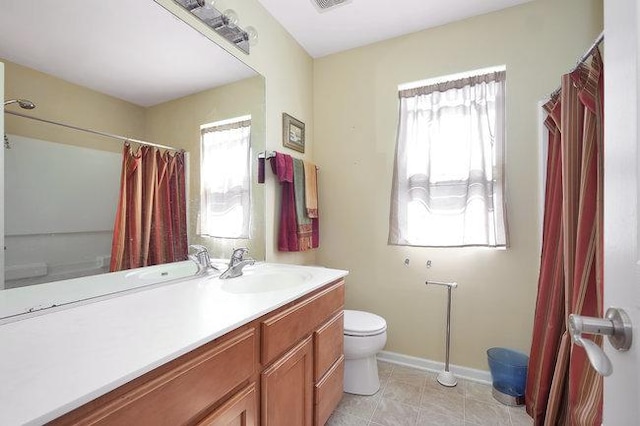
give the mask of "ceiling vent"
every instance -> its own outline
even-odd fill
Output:
[[[323,12],[345,4],[350,2],[353,0],[311,0],[314,6],[321,12]]]

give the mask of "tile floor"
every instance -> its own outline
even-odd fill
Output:
[[[534,424],[522,407],[508,407],[492,399],[491,386],[458,379],[458,385],[452,388],[441,386],[436,380],[436,374],[420,370],[378,361],[381,389],[373,396],[358,396],[345,393],[338,407],[329,420],[326,426],[399,426],[452,425],[461,426],[482,425],[526,426]]]

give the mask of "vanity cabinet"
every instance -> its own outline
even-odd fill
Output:
[[[342,397],[344,360],[343,353],[343,331],[344,280],[339,280],[309,294],[204,345],[100,397],[53,421],[53,425],[202,425],[213,426],[230,425],[297,426],[324,425]]]

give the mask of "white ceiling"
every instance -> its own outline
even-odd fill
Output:
[[[149,106],[257,75],[249,67],[151,0],[0,0],[0,57],[106,94],[143,106]]]
[[[312,0],[259,0],[263,5],[287,30],[311,56],[315,58],[414,32],[523,3],[531,0],[397,0],[393,1],[373,0],[356,0],[319,13]]]

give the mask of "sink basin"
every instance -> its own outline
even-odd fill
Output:
[[[311,279],[311,274],[305,272],[292,270],[280,271],[251,271],[239,277],[224,280],[221,287],[223,291],[236,294],[245,294],[271,292],[283,290],[302,285]]]

